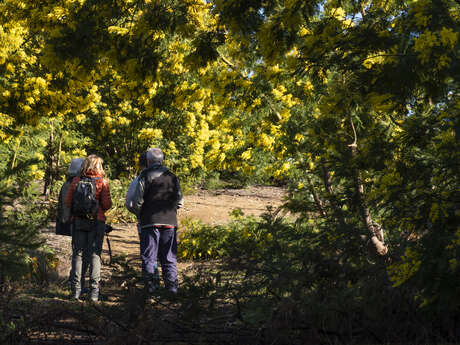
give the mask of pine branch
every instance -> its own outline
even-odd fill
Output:
[[[148,343],[150,343],[150,341],[144,337],[138,334],[132,333],[132,330],[127,326],[116,320],[108,315],[100,308],[93,304],[93,308],[98,312],[104,317],[108,320],[116,325],[122,329],[130,334],[134,335],[135,337],[141,341]]]

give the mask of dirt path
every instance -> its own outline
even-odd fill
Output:
[[[256,186],[243,189],[231,189],[210,191],[200,190],[193,194],[185,196],[185,207],[179,210],[179,227],[180,231],[187,231],[180,228],[180,222],[186,218],[198,219],[207,224],[213,225],[227,223],[230,219],[229,213],[233,210],[239,208],[246,215],[260,216],[270,206],[275,208],[281,205],[285,192],[283,189],[276,187]],[[109,237],[111,245],[112,255],[125,255],[129,258],[136,259],[139,257],[139,243],[137,231],[135,224],[118,224],[113,232],[110,233]],[[70,238],[66,236],[58,236],[54,234],[54,225],[46,231],[47,242],[49,246],[55,250],[60,261],[57,273],[60,279],[67,277],[70,267],[70,259],[71,247]],[[107,242],[104,241],[103,260],[107,261],[109,257]]]
[[[252,187],[245,189],[233,189],[210,191],[200,191],[193,195],[185,196],[185,206],[184,210],[180,210],[179,218],[190,217],[199,219],[208,224],[220,224],[230,221],[229,213],[236,208],[240,208],[245,215],[253,215],[257,216],[265,212],[268,206],[276,207],[281,205],[282,199],[285,194],[284,190],[280,188],[262,186],[264,187]]]

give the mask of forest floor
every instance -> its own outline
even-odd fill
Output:
[[[113,262],[111,262],[108,247],[108,242],[104,240],[102,258],[103,262],[101,274],[101,298],[104,304],[77,303],[71,299],[68,278],[71,262],[71,237],[55,235],[55,224],[51,223],[41,231],[45,237],[47,246],[51,249],[58,261],[56,270],[38,268],[42,283],[47,282],[51,284],[35,284],[16,292],[13,288],[10,292],[11,297],[5,295],[0,298],[0,309],[5,311],[5,320],[21,320],[21,328],[11,330],[8,344],[25,343],[20,341],[27,339],[27,344],[104,344],[113,332],[120,332],[139,337],[137,329],[130,329],[137,319],[148,312],[157,313],[168,322],[179,316],[178,308],[189,308],[187,299],[182,301],[184,305],[163,299],[154,301],[154,308],[145,309],[146,305],[143,301],[142,285],[138,278],[140,274],[139,239],[135,223],[111,224],[115,229],[108,235]],[[188,230],[180,225],[187,218],[197,219],[208,225],[225,224],[231,220],[230,213],[237,208],[245,215],[258,216],[266,212],[268,207],[276,208],[282,204],[286,191],[282,188],[262,186],[254,186],[242,189],[200,190],[184,197],[186,206],[179,210],[179,247],[181,233]],[[179,282],[198,268],[213,264],[213,262],[189,262],[178,262]],[[157,344],[140,338],[133,343]],[[183,339],[181,327],[176,335],[179,339]],[[114,340],[111,344],[127,344],[122,338],[118,343]],[[184,344],[184,342],[168,342],[168,344]],[[171,320],[166,320],[165,315],[171,316]],[[13,335],[19,336],[16,340]]]

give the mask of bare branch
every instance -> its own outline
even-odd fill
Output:
[[[357,148],[357,134],[353,121],[351,114],[350,114],[349,118],[353,132],[354,138],[354,140],[352,144],[348,145],[350,147]]]
[[[231,68],[235,70],[236,70],[236,66],[225,57],[221,54],[219,52],[219,56],[224,63],[226,64]]]
[[[314,187],[313,182],[311,178],[308,174],[306,176],[309,184],[310,190],[313,196],[315,202],[317,206],[322,217],[326,217],[326,212],[325,212],[323,203],[319,196]]]

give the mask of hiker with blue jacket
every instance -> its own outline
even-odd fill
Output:
[[[136,188],[140,174],[143,170],[147,168],[147,151],[141,153],[139,159],[139,164],[138,162],[140,172],[138,176],[136,176],[130,184],[126,195],[125,206],[130,212],[135,214],[135,210],[133,209],[133,205],[134,201],[133,200]],[[159,287],[160,282],[158,270],[158,263],[155,257],[153,280],[153,284],[155,288]],[[137,222],[137,229],[140,240],[141,237],[141,231],[140,220],[138,217]],[[143,276],[148,276],[147,272],[143,272]]]
[[[154,279],[155,266],[157,255],[161,265],[163,281],[167,290],[172,293],[176,293],[178,288],[177,269],[177,209],[183,206],[183,199],[178,178],[167,168],[162,165],[164,154],[160,148],[152,148],[147,151],[147,168],[141,172],[135,189],[132,207],[140,222],[140,247],[145,287],[148,293],[154,293],[156,289]]]

